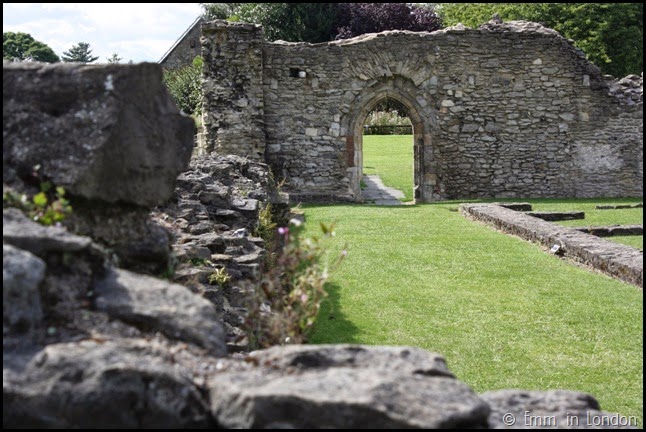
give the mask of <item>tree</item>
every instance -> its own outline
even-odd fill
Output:
[[[339,16],[337,20],[337,32],[336,39],[344,39],[354,37],[362,34],[379,32],[387,30],[434,31],[442,28],[442,21],[431,6],[424,7],[405,3],[340,3],[339,8]]]
[[[203,11],[202,17],[207,20],[222,19],[229,19],[235,16],[238,10],[243,3],[207,3],[209,4],[202,3],[201,6],[204,12]]]
[[[603,72],[619,77],[630,73],[639,74],[643,69],[643,4],[638,3],[465,3],[440,3],[437,9],[446,25],[454,25],[460,22],[474,28],[481,24],[490,20],[493,13],[498,13],[502,19],[507,21],[520,19],[539,22],[559,32],[565,37],[575,41],[575,45],[585,52],[589,60],[601,68]]]
[[[227,19],[233,21],[248,22],[262,25],[267,39],[272,40],[302,41],[315,43],[332,40],[335,35],[335,23],[337,8],[337,4],[333,3],[231,3],[225,4],[213,3],[211,4],[202,4],[204,11],[203,15],[205,19]]]
[[[364,33],[395,29],[419,31],[432,31],[441,28],[441,22],[432,7],[424,7],[401,3],[385,4],[377,3],[231,3],[229,4],[202,4],[205,19],[224,18],[234,21],[248,22],[263,25],[266,39],[273,40],[280,39],[295,42],[305,41],[315,43],[356,36]]]
[[[263,26],[266,37],[271,40],[284,40],[288,41],[317,43],[332,40],[335,34],[335,27],[338,5],[334,3],[259,3],[257,4],[243,4],[237,13],[237,17],[240,21],[257,23]]]
[[[3,32],[3,59],[7,59],[12,60],[17,59],[22,61],[30,59],[38,61],[52,63],[61,61],[55,53],[50,47],[43,43],[35,40],[30,34],[19,32]]]
[[[90,47],[89,43],[83,42],[79,42],[78,44],[73,46],[69,51],[63,53],[62,58],[64,62],[91,63],[97,60],[100,57],[91,55],[92,51],[89,47]]]
[[[119,64],[122,59],[123,58],[118,57],[118,55],[117,53],[113,53],[111,57],[108,57],[106,58],[108,63],[111,64]]]

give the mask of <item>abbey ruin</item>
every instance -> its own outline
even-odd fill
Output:
[[[202,52],[205,62],[205,100],[204,129],[207,149],[217,153],[243,155],[268,162],[278,180],[285,179],[285,190],[297,201],[361,201],[362,153],[362,131],[367,114],[383,99],[394,99],[406,108],[413,125],[415,199],[419,202],[464,198],[563,197],[626,197],[643,195],[643,77],[631,76],[618,80],[601,74],[598,68],[587,61],[583,53],[553,30],[531,22],[488,23],[475,30],[458,26],[430,33],[395,31],[364,35],[353,39],[316,44],[263,41],[263,29],[255,25],[214,21],[202,26]]]
[[[530,23],[491,24],[477,30],[456,28],[430,33],[389,32],[319,45],[263,42],[260,27],[211,21],[203,26],[202,48],[207,66],[205,126],[208,155],[192,156],[195,122],[179,112],[163,83],[160,64],[3,63],[3,428],[52,428],[504,428],[530,412],[559,426],[571,426],[572,419],[623,419],[636,426],[636,417],[601,410],[600,402],[588,393],[548,388],[544,390],[496,389],[477,393],[453,373],[443,355],[412,346],[324,345],[277,346],[253,352],[242,331],[249,289],[240,283],[258,278],[269,252],[264,240],[255,236],[261,209],[276,204],[266,160],[295,199],[361,201],[362,127],[367,114],[379,101],[390,97],[406,107],[414,125],[416,201],[427,202],[457,197],[514,196],[622,196],[642,194],[642,77],[607,80],[555,32]],[[531,234],[526,215],[503,217],[508,209],[469,204],[464,212]],[[596,249],[594,243],[560,230],[569,237],[566,247],[581,253]],[[46,208],[64,217],[49,225],[36,223]],[[539,222],[540,233],[551,245],[560,238]],[[595,383],[595,390],[617,375],[610,368]],[[564,373],[579,373],[536,357],[542,367],[557,367]],[[232,281],[212,279],[223,271]]]

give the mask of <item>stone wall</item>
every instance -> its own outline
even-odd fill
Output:
[[[3,428],[111,428],[367,428],[501,428],[509,424],[509,414],[521,420],[526,409],[536,416],[550,416],[555,426],[568,426],[568,419],[590,416],[636,425],[636,418],[604,412],[592,395],[577,392],[504,390],[477,394],[451,372],[442,356],[418,348],[350,345],[284,346],[242,354],[229,354],[226,337],[236,313],[222,303],[232,298],[214,285],[197,295],[184,285],[121,268],[124,252],[168,263],[160,250],[168,249],[168,237],[161,245],[133,229],[133,220],[155,207],[155,218],[171,231],[177,257],[219,260],[232,274],[255,273],[261,248],[248,232],[257,221],[258,202],[268,197],[266,165],[235,156],[189,159],[194,131],[194,121],[178,112],[162,83],[160,65],[3,64]],[[66,187],[78,224],[43,227],[18,209],[31,200],[46,181]],[[208,270],[182,267],[179,281],[195,288]],[[192,274],[197,281],[186,283]]]
[[[220,154],[235,154],[264,161],[265,145],[263,74],[263,33],[260,27],[249,24],[228,24],[222,20],[203,24],[202,29],[204,40],[202,52],[204,60],[204,90],[207,95],[202,117],[206,146]]]
[[[158,63],[165,69],[171,70],[180,68],[192,64],[194,57],[201,55],[201,45],[200,43],[202,18],[198,18],[187,30],[168,51]]]
[[[475,30],[460,26],[430,33],[391,31],[321,44],[276,42],[260,44],[261,29],[215,21],[204,26],[203,50],[208,67],[205,87],[210,131],[218,131],[209,137],[210,146],[243,155],[266,145],[265,157],[277,177],[287,179],[286,188],[296,199],[349,200],[361,201],[359,184],[362,174],[362,128],[368,112],[385,98],[395,99],[408,108],[414,131],[414,178],[417,202],[428,202],[446,199],[498,197],[590,197],[641,196],[643,192],[643,79],[634,75],[619,82],[605,77],[575,47],[556,32],[531,22],[488,23]],[[230,146],[232,134],[239,134],[241,144]],[[252,141],[240,130],[251,127]]]

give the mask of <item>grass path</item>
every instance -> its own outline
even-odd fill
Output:
[[[453,372],[477,392],[507,388],[538,389],[569,389],[591,393],[599,400],[602,409],[638,417],[641,426],[643,413],[643,294],[639,288],[572,265],[543,251],[537,246],[516,238],[501,234],[481,224],[467,220],[454,211],[457,203],[391,207],[349,205],[339,206],[305,206],[308,234],[316,234],[318,223],[335,221],[337,234],[329,249],[336,254],[347,244],[348,258],[330,278],[329,296],[324,304],[312,338],[313,343],[346,343],[412,345],[443,354]]]
[[[385,185],[399,190],[403,192],[405,196],[404,201],[413,201],[413,135],[363,135],[363,146],[364,174],[369,175],[374,174],[379,175]]]

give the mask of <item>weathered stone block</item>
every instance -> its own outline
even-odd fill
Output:
[[[187,168],[193,145],[195,127],[192,119],[180,114],[162,82],[160,65],[146,63],[131,65],[100,65],[21,63],[3,62],[3,181],[12,184],[14,174],[25,180],[48,180],[77,196],[113,203],[120,201],[142,206],[153,206],[164,202],[171,196],[177,175]]]

